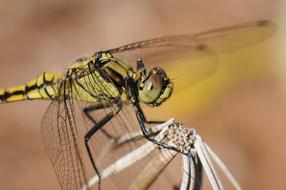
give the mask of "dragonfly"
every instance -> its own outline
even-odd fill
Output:
[[[0,104],[29,100],[47,100],[51,101],[43,117],[41,127],[41,134],[44,146],[54,168],[59,183],[62,189],[80,189],[87,184],[89,177],[96,175],[100,178],[101,174],[105,167],[124,155],[139,147],[142,141],[149,141],[161,147],[177,151],[174,147],[157,141],[154,137],[158,132],[153,130],[152,125],[163,122],[150,120],[146,118],[143,106],[152,107],[158,107],[171,97],[174,92],[190,87],[203,80],[212,74],[217,67],[219,54],[238,49],[260,42],[272,34],[274,26],[271,21],[262,20],[193,34],[169,36],[140,41],[119,47],[97,52],[90,56],[78,59],[68,67],[64,73],[45,72],[26,84],[19,86],[0,90]],[[131,137],[123,143],[118,141],[122,136],[134,133],[139,130],[143,137],[139,139],[140,135]],[[98,189],[101,184],[100,179]]]

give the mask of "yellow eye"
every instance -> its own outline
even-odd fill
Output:
[[[141,90],[139,90],[139,99],[144,103],[149,104],[154,102],[160,97],[162,89],[162,80],[161,76],[157,73],[152,73],[149,78],[143,85],[143,89]]]

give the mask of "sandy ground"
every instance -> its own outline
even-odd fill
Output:
[[[0,88],[18,85],[31,79],[44,71],[62,71],[73,60],[84,55],[88,55],[97,50],[113,47],[135,41],[165,35],[196,32],[227,25],[261,19],[270,19],[275,20],[279,15],[279,1],[256,0],[248,1],[223,0],[215,1],[204,0],[198,1],[154,1],[80,1],[38,1],[34,0],[24,1],[6,1],[0,0]],[[208,110],[191,119],[193,124],[207,141],[220,155],[236,176],[244,189],[286,189],[284,177],[286,153],[280,149],[284,142],[286,103],[283,91],[276,76],[270,76],[264,79],[241,84],[231,88],[212,106]],[[1,105],[0,112],[0,179],[1,189],[60,189],[51,165],[45,153],[40,136],[40,127],[41,117],[49,102],[39,102],[35,101]]]

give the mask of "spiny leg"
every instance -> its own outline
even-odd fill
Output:
[[[110,107],[110,105],[105,105],[102,103],[96,103],[98,104],[88,106],[83,109],[83,111],[87,118],[92,122],[94,126],[98,123],[97,122],[90,113],[101,109]],[[106,131],[104,129],[100,129],[103,133],[104,134],[109,138],[113,138],[112,135],[111,135]]]
[[[130,101],[135,107],[136,112],[136,116],[139,122],[141,129],[142,132],[145,137],[146,138],[156,144],[159,144],[154,142],[157,142],[153,140],[152,141],[151,136],[155,134],[150,134],[145,127],[144,123],[151,124],[160,124],[165,122],[159,121],[147,121],[141,109],[137,95],[138,95],[137,84],[135,83],[134,82],[132,78],[126,78],[125,81],[125,87],[127,96]],[[139,65],[138,67],[138,61],[137,63],[137,68],[141,66]]]
[[[102,130],[104,134],[111,138],[113,137],[101,128],[112,119],[121,109],[121,104],[117,104],[117,111],[108,113],[105,117],[98,122],[96,122],[94,118],[89,114],[89,112],[94,111],[112,106],[110,105],[105,105],[101,103],[94,105],[84,108],[83,112],[86,114],[87,118],[89,118],[94,124],[94,126],[84,135],[85,146],[87,150],[89,158],[95,171],[98,176],[99,180],[99,190],[100,188],[101,178],[100,173],[96,166],[95,161],[91,152],[91,151],[90,147],[88,143],[89,141],[96,132],[100,129]]]
[[[153,136],[148,130],[148,128],[147,130],[145,126],[146,122],[147,124],[151,122],[152,123],[157,121],[147,121],[145,116],[139,104],[137,104],[139,103],[135,104],[136,112],[136,116],[138,121],[143,134],[145,138],[154,143],[165,148],[176,151],[178,152],[178,151],[175,147],[169,146],[163,143],[157,141],[153,138],[151,137]]]
[[[145,124],[154,124],[163,123],[159,121],[147,121],[146,117],[145,117],[143,112],[139,104],[139,101],[137,95],[138,94],[137,89],[136,83],[134,83],[133,79],[129,78],[126,78],[125,81],[125,87],[128,98],[133,104],[135,107],[136,116],[140,126],[142,132],[145,138],[154,143],[160,146],[162,146],[169,149],[177,151],[175,148],[171,147],[157,141],[152,138],[152,134],[146,129]]]
[[[133,141],[139,140],[146,137],[144,135],[142,132],[141,128],[138,128],[138,130],[133,132],[128,132],[124,134],[117,138],[116,137],[116,141],[117,145],[121,145],[128,142]],[[162,121],[146,121],[147,124],[157,124],[150,127],[147,129],[150,136],[154,137],[156,135],[162,130],[164,126],[159,124],[166,123]]]
[[[100,121],[89,131],[86,134],[84,138],[85,142],[86,150],[87,148],[88,155],[91,161],[92,165],[95,170],[97,175],[98,175],[99,179],[99,187],[100,189],[101,177],[99,171],[96,166],[94,159],[91,152],[90,147],[88,143],[90,139],[95,133],[98,130],[102,127],[109,121],[110,121],[113,116],[113,113],[110,113],[108,114]]]

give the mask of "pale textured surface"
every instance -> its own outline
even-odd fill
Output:
[[[166,35],[193,32],[261,19],[274,19],[279,12],[279,2],[264,0],[245,0],[241,1],[231,0],[209,1],[211,0],[193,1],[182,0],[180,4],[175,1],[117,1],[113,0],[103,1],[60,1],[38,1],[34,0],[26,1],[2,1],[0,3],[0,88],[7,87],[21,84],[30,80],[43,71],[61,71],[75,59],[98,50],[109,48],[144,39]],[[187,126],[194,126],[210,146],[214,149],[235,175],[240,183],[243,189],[284,189],[286,185],[284,177],[286,152],[272,148],[279,143],[284,145],[286,102],[276,79],[270,78],[261,81],[251,82],[235,87],[227,92],[218,102],[207,111],[192,119],[191,124],[187,123],[188,119],[183,120]],[[0,177],[1,189],[59,189],[52,167],[44,151],[40,136],[40,120],[48,103],[34,102],[24,102],[0,106]]]

